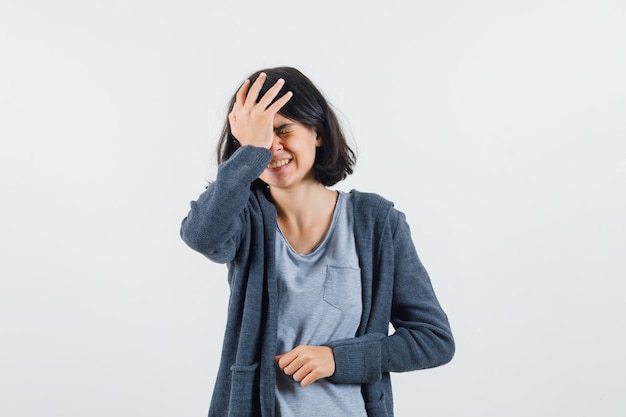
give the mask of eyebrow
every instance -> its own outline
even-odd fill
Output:
[[[294,123],[284,123],[274,128],[274,131],[278,131],[282,130],[286,128],[294,125]]]

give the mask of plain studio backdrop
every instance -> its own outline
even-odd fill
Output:
[[[187,248],[179,237],[180,221],[215,173],[214,148],[230,95],[253,70],[280,65],[296,66],[317,83],[338,112],[359,154],[355,174],[335,188],[379,192],[406,213],[417,249],[450,320],[458,344],[455,359],[443,367],[393,376],[396,416],[621,416],[625,412],[626,286],[626,3],[622,1],[390,1],[386,2],[202,1],[56,1],[0,0],[0,275],[0,416],[9,417],[53,416],[58,417],[206,416],[220,353],[228,294],[225,269]]]

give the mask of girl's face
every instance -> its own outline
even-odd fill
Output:
[[[314,129],[280,115],[276,113],[273,124],[274,132],[273,142],[270,150],[273,156],[271,161],[259,178],[271,187],[286,188],[293,188],[303,183],[315,181],[313,177],[312,170],[316,153],[316,148],[322,145],[322,140]]]

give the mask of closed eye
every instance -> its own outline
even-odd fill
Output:
[[[286,123],[288,124],[283,124],[274,128],[274,132],[279,135],[286,135],[289,133],[290,133],[289,127],[293,126],[293,123]]]

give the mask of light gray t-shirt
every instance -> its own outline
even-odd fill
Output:
[[[323,241],[311,253],[304,255],[297,253],[278,228],[276,243],[276,261],[279,291],[278,355],[301,345],[322,345],[332,340],[354,337],[360,322],[362,312],[361,279],[353,232],[353,213],[351,195],[340,191],[331,226]],[[304,388],[290,376],[286,375],[277,367],[276,395],[277,415],[281,417],[367,417],[360,384],[337,384],[321,379]]]

